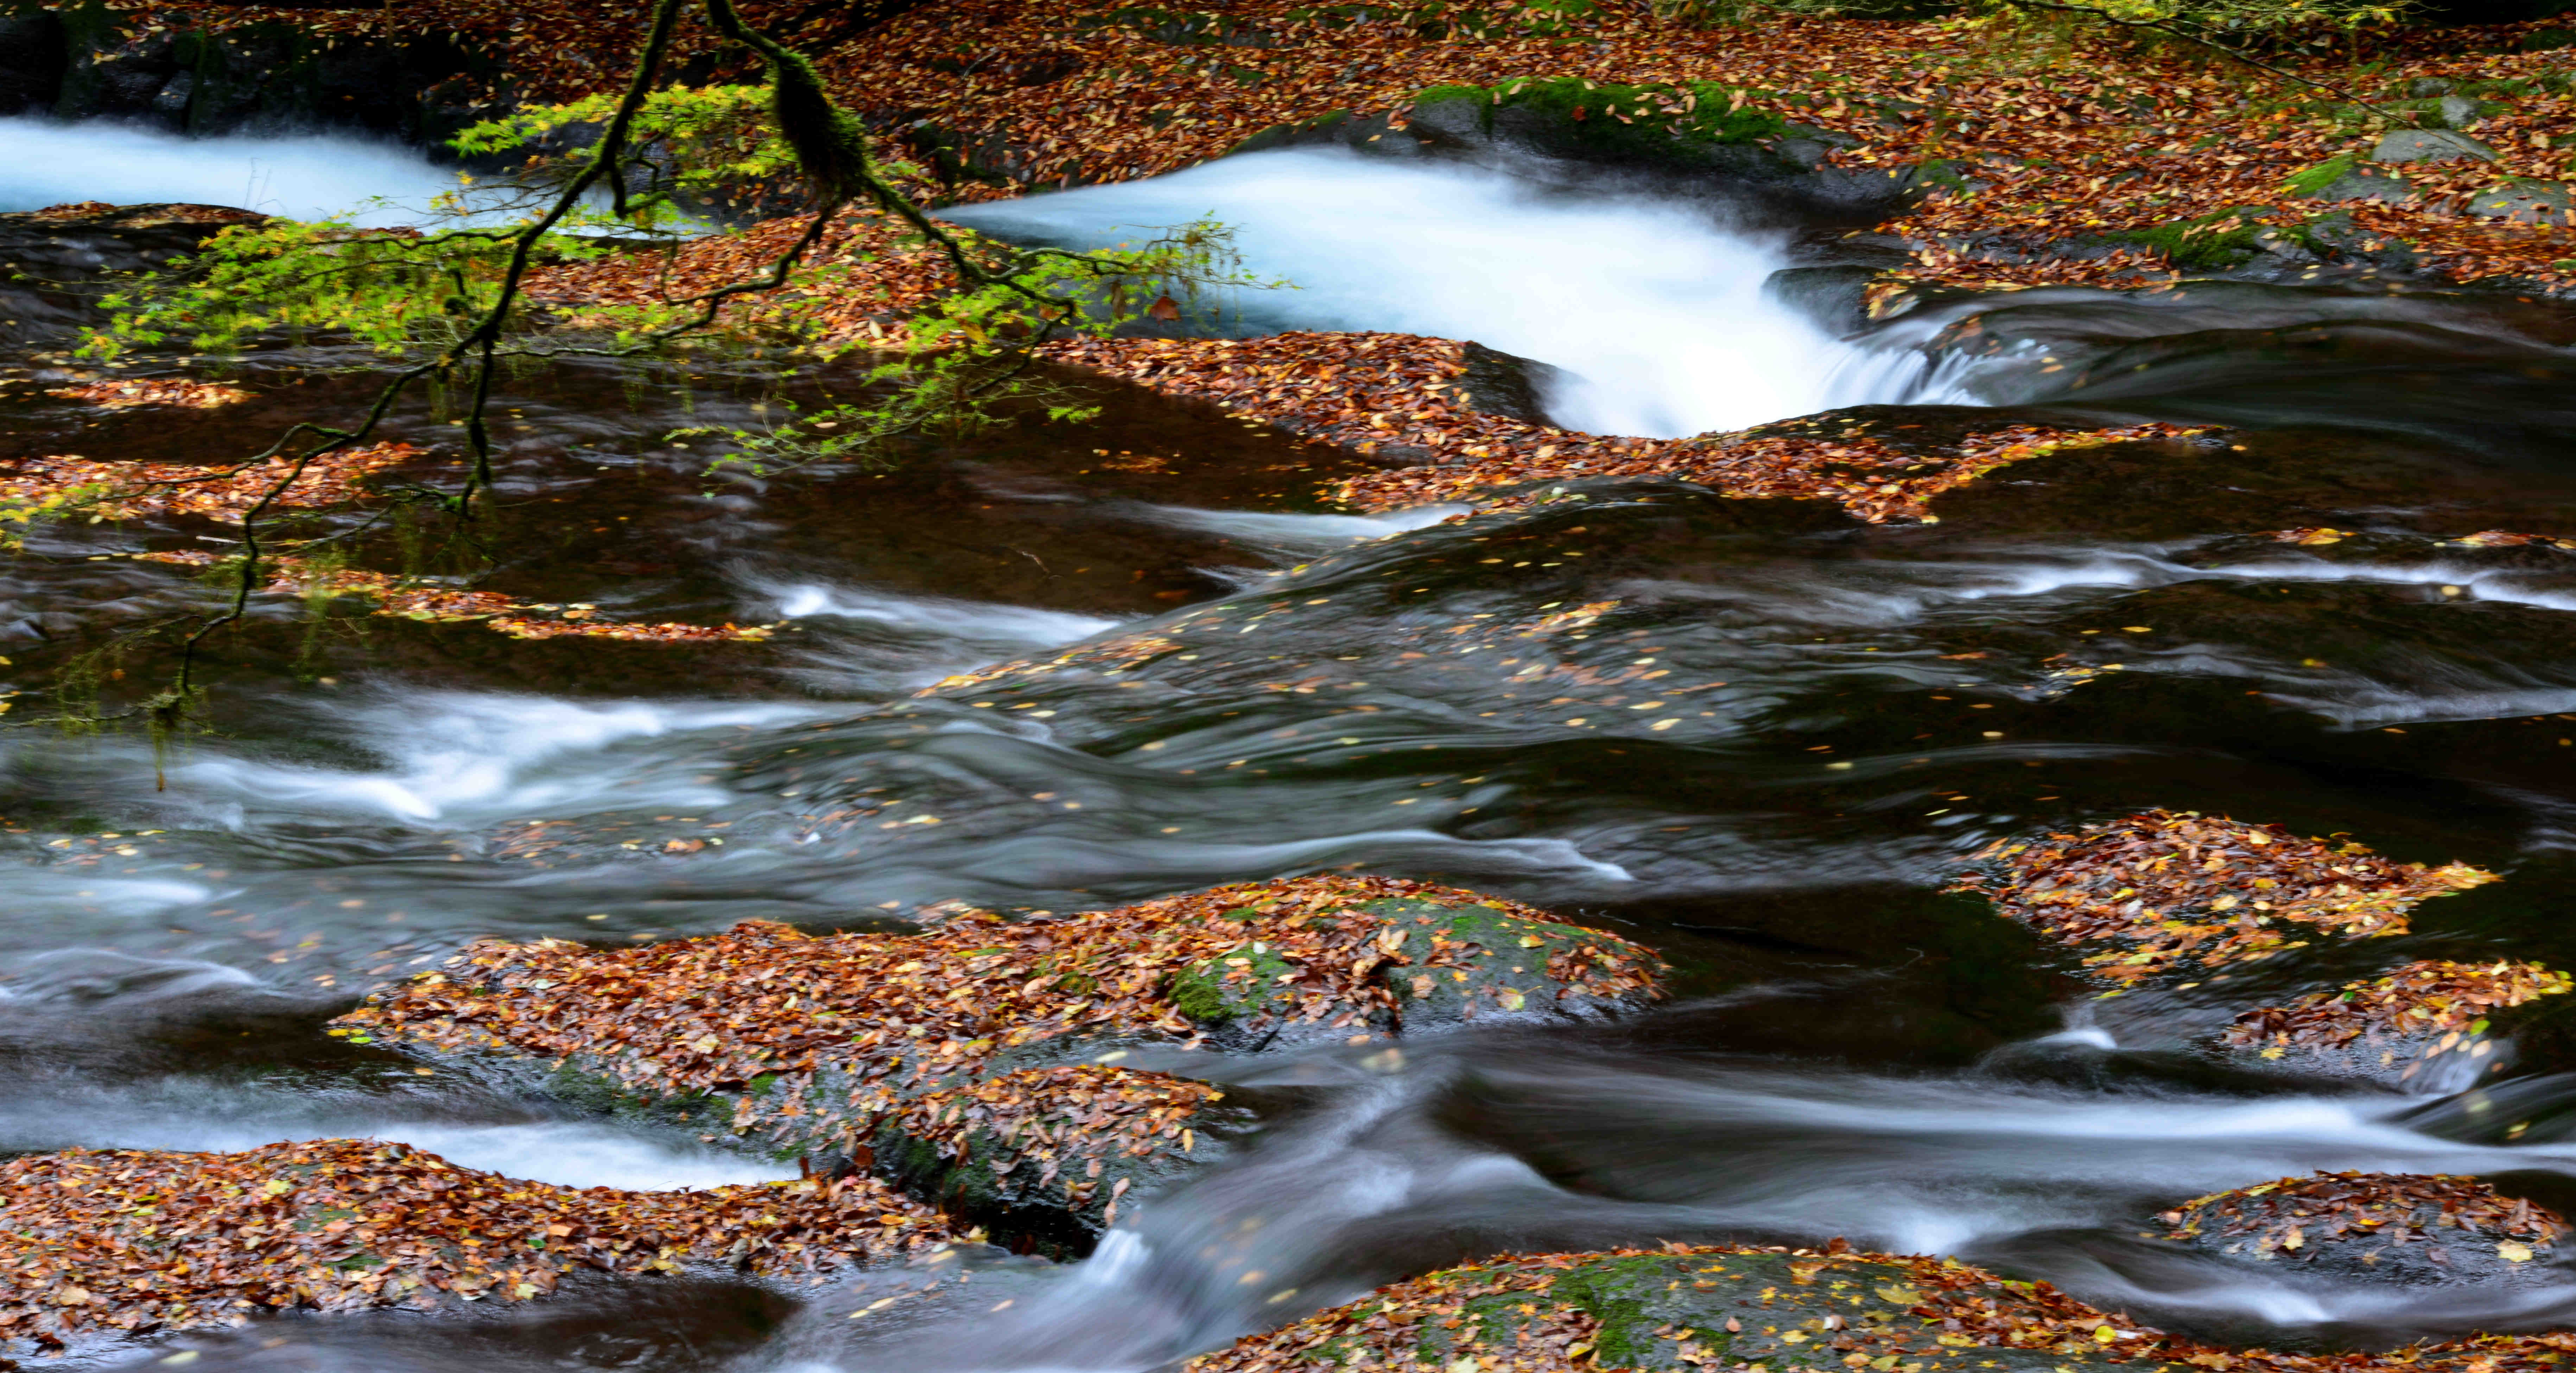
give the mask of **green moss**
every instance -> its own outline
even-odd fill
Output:
[[[1228,952],[1220,958],[1196,964],[1175,975],[1170,992],[1173,1003],[1186,1018],[1203,1025],[1223,1025],[1258,1015],[1272,998],[1279,976],[1295,973],[1295,968],[1274,950],[1257,941]]]
[[[2121,231],[2103,235],[2108,241],[2137,245],[2158,251],[2175,266],[2188,269],[2223,270],[2241,265],[2258,253],[2257,239],[2267,226],[2244,210],[2222,210],[2211,214],[2135,230]]]
[[[1416,106],[1453,101],[1476,101],[1485,130],[1492,133],[1498,113],[1517,110],[1549,120],[1558,133],[1597,155],[1644,161],[1685,161],[1714,148],[1755,142],[1790,132],[1787,123],[1770,107],[1753,103],[1755,92],[1712,82],[1640,85],[1606,84],[1570,77],[1549,79],[1521,78],[1488,87],[1444,86],[1426,89],[1415,96]],[[1656,97],[1688,103],[1682,113],[1667,113]]]
[[[2305,169],[2286,179],[2283,187],[2290,193],[2304,197],[2320,194],[2339,182],[2354,171],[2360,161],[2356,154],[2345,154]]]

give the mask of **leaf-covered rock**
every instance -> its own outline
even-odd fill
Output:
[[[651,1276],[711,1265],[778,1280],[815,1281],[863,1265],[931,1254],[960,1241],[945,1219],[869,1178],[821,1179],[667,1193],[565,1188],[468,1169],[400,1144],[341,1140],[279,1144],[232,1155],[99,1149],[26,1156],[0,1163],[0,1340],[18,1350],[61,1351],[85,1340],[242,1323],[251,1316],[291,1311],[341,1312],[395,1306],[434,1308],[451,1299],[527,1300],[545,1295],[576,1270]]]
[[[1505,1259],[1414,1279],[1193,1361],[1187,1373],[1383,1368],[1524,1371],[1683,1368],[2048,1370],[2087,1362],[2107,1344],[2157,1340],[2155,1333],[2069,1300],[2042,1284],[2012,1283],[1954,1261],[1845,1252],[1676,1246],[1666,1249]]]
[[[2240,1013],[2225,1034],[2228,1045],[2289,1062],[2406,1081],[2448,1054],[2485,1071],[2501,1040],[2491,1034],[2493,1014],[2576,989],[2576,979],[2534,963],[2503,960],[2490,965],[2426,959],[2404,965],[2381,977],[2350,982],[2338,990],[2311,993],[2283,1005],[2259,1007]]]
[[[1159,1186],[1224,1155],[1227,1136],[1250,1126],[1251,1112],[1223,1104],[1229,1094],[1206,1083],[1103,1064],[1077,1064],[1025,1070],[906,1100],[881,1119],[869,1146],[877,1169],[965,1219],[1053,1254],[1074,1254]]]
[[[2534,1281],[2547,1279],[2570,1228],[2564,1218],[2527,1200],[2503,1196],[2481,1180],[2453,1176],[2320,1171],[2312,1177],[2283,1179],[2194,1199],[2160,1216],[2171,1238],[2230,1257],[2315,1268],[2347,1278],[2372,1278],[2388,1282]]]
[[[2406,912],[2421,901],[2498,880],[2493,873],[2458,863],[2436,868],[2384,859],[2359,843],[2299,838],[2279,825],[2259,825],[2195,813],[2157,810],[2030,840],[2000,840],[1979,855],[1992,869],[1963,878],[1950,889],[1982,893],[2004,914],[2081,953],[2085,968],[2096,976],[2125,985],[2185,972],[2206,973],[2304,946],[2320,938],[2387,936],[2407,932]]]
[[[1660,963],[1628,941],[1473,892],[1390,879],[1334,877],[1240,884],[1090,914],[1026,921],[967,911],[924,933],[805,936],[786,926],[753,921],[719,936],[601,950],[563,940],[477,944],[441,969],[379,992],[336,1023],[336,1035],[440,1056],[469,1055],[557,1093],[795,1155],[977,1158],[975,1120],[1040,1176],[1091,1179],[1194,1150],[1182,1130],[1205,1131],[1192,1085],[1149,1075],[1022,1071],[1115,1061],[1137,1046],[1245,1048],[1369,1038],[1496,1018],[1599,1016],[1659,996]],[[1067,1199],[1105,1221],[1109,1196],[1088,1188]],[[1026,1201],[1017,1182],[995,1193],[1007,1207]],[[1153,1115],[1144,1137],[1132,1106]]]
[[[2220,1348],[2173,1336],[2070,1298],[2043,1282],[2014,1281],[1952,1260],[1849,1252],[1837,1243],[1827,1252],[1736,1247],[1682,1247],[1505,1258],[1412,1279],[1190,1361],[1186,1373],[1336,1373],[1366,1369],[1453,1373],[1591,1373],[1595,1370],[1865,1370],[1880,1373],[2070,1373],[2086,1369],[2213,1370],[2219,1373],[2351,1373],[2400,1367],[2412,1373],[2549,1373],[2576,1351],[2576,1334],[2485,1335],[2385,1352],[2299,1352]]]
[[[2072,949],[2089,975],[2116,988],[2194,990],[2206,1001],[2251,966],[2297,950],[2409,933],[2408,912],[2421,901],[2498,881],[2494,873],[2456,862],[2438,867],[2388,860],[2355,841],[2302,838],[2283,828],[2188,812],[2150,811],[2039,838],[1999,840],[1979,855],[1986,865],[1950,888],[1985,895],[2001,913]],[[2492,1017],[2576,987],[2576,979],[2534,963],[2417,960],[2379,974],[2278,1000],[2242,998],[2218,1045],[2297,1069],[2402,1084],[2438,1064],[2457,1066],[2442,1081],[2502,1071],[2508,1046]],[[2326,545],[2347,537],[2337,530],[2303,530],[2275,534],[2287,541]]]

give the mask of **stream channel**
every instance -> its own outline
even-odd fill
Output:
[[[2510,1175],[2535,1197],[2576,1187],[2576,1079],[2531,1069],[2394,1091],[2216,1064],[2184,1049],[2210,1025],[2120,1018],[2029,933],[1940,886],[1988,841],[2163,806],[2353,835],[2395,858],[2490,867],[2508,880],[2423,907],[2404,957],[2576,959],[2576,563],[2555,549],[2442,545],[2481,529],[2576,537],[2576,321],[2513,299],[2215,282],[2141,297],[2055,289],[1913,311],[1858,339],[1765,293],[1801,240],[1732,223],[1723,205],[1526,185],[1495,173],[1294,150],[959,214],[997,232],[1087,243],[1209,212],[1238,226],[1253,267],[1299,288],[1244,298],[1244,327],[1385,328],[1472,339],[1563,367],[1555,418],[1606,432],[1681,434],[1872,402],[1994,407],[2016,419],[2226,424],[2227,443],[2070,453],[2018,465],[1941,499],[1937,524],[1865,526],[1817,503],[1726,500],[1678,483],[1598,484],[1587,501],[1445,524],[1445,509],[1360,518],[1313,495],[1359,460],[1193,405],[1096,380],[1098,421],[1012,430],[881,473],[709,476],[711,449],[665,436],[828,395],[847,375],[563,368],[510,383],[496,591],[649,619],[788,623],[765,644],[518,642],[484,629],[272,604],[213,651],[210,730],[155,751],[129,735],[1,734],[0,1148],[234,1149],[281,1139],[376,1135],[519,1177],[657,1189],[782,1175],[767,1162],[472,1086],[319,1032],[355,994],[484,936],[638,941],[717,931],[748,917],[865,930],[937,901],[1061,911],[1332,868],[1443,881],[1507,895],[1630,935],[1685,970],[1675,1001],[1622,1023],[1249,1059],[1217,1076],[1302,1090],[1313,1103],[1065,1265],[996,1256],[943,1296],[861,1323],[868,1281],[802,1296],[709,1280],[625,1280],[506,1310],[272,1321],[107,1358],[208,1370],[1104,1371],[1150,1369],[1406,1275],[1490,1253],[1733,1239],[1955,1254],[2218,1339],[2359,1345],[2576,1322],[2576,1277],[2501,1292],[2352,1285],[2142,1245],[2139,1218],[2179,1199],[2319,1168]],[[199,545],[203,525],[59,525],[0,570],[0,646],[19,692],[76,668],[115,693],[168,667],[154,652],[100,656],[119,631],[208,603],[184,570],[113,555]],[[255,399],[220,411],[94,411],[21,386],[0,397],[8,451],[196,461],[259,450],[289,420],[341,415],[375,384],[354,354],[314,343],[256,350],[238,368]],[[1141,690],[1067,673],[1037,711],[990,712],[925,684],[1216,603],[1277,607],[1228,659],[1161,663]],[[1535,652],[1582,681],[1653,660],[1694,691],[1672,711],[1425,644],[1454,625],[1613,600],[1616,618]],[[103,189],[0,187],[26,199],[239,199],[105,165]],[[2264,536],[2314,525],[2367,532],[2320,548]],[[394,436],[444,442],[445,418],[413,411]],[[1973,314],[1988,351],[1951,350]],[[2320,960],[2292,991],[2348,975]]]

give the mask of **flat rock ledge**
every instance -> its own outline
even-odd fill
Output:
[[[2561,1216],[2528,1200],[2506,1197],[2481,1180],[2457,1176],[2321,1171],[2194,1199],[2160,1216],[2170,1239],[2243,1260],[2308,1267],[2346,1277],[2401,1283],[2528,1283],[2565,1281],[2563,1245],[2571,1227]]]
[[[2286,954],[2409,933],[2408,912],[2421,902],[2499,880],[2490,872],[2457,862],[2437,867],[2389,860],[2357,842],[2302,838],[2282,827],[2159,809],[2035,838],[2000,840],[1978,856],[1983,865],[1949,888],[1986,897],[1998,912],[2079,953],[2082,969],[2116,995],[2147,989],[2195,990],[2206,1000],[2232,979],[2244,978],[2250,996],[2217,1038],[2224,1049],[2331,1074],[2405,1083],[2449,1056],[2473,1075],[2502,1069],[2497,1015],[2576,987],[2576,978],[2532,962],[2419,960],[2277,1003],[2258,999],[2251,968]]]
[[[1189,1362],[1185,1373],[1324,1373],[1328,1370],[1385,1370],[1418,1373],[1571,1373],[1575,1370],[1869,1370],[1874,1373],[2040,1373],[2116,1367],[2184,1373],[2342,1373],[2393,1368],[2429,1373],[2559,1373],[2576,1344],[2576,1333],[2478,1337],[2384,1353],[2294,1353],[2213,1347],[2173,1336],[2077,1302],[2043,1283],[2014,1281],[1950,1260],[1853,1252],[1670,1246],[1660,1251],[1631,1250],[1509,1258],[1412,1279]]]
[[[923,933],[805,936],[786,926],[752,921],[722,935],[609,949],[562,941],[476,944],[438,970],[379,991],[333,1025],[332,1034],[463,1064],[612,1112],[645,1116],[785,1156],[870,1166],[1000,1232],[1055,1250],[1076,1248],[1113,1221],[1120,1202],[1207,1160],[1247,1119],[1219,1090],[1175,1075],[1116,1066],[1137,1049],[1255,1049],[1377,1039],[1483,1021],[1597,1017],[1659,997],[1661,964],[1631,942],[1474,892],[1391,879],[1332,876],[1230,886],[1093,913],[1035,920],[966,911]]]
[[[810,1180],[673,1192],[564,1188],[468,1169],[398,1143],[338,1140],[274,1145],[236,1154],[83,1149],[11,1159],[0,1167],[0,1347],[13,1354],[53,1354],[114,1340],[243,1323],[255,1315],[439,1307],[457,1300],[523,1301],[544,1296],[572,1273],[671,1274],[715,1268],[788,1282],[812,1283],[861,1266],[927,1257],[962,1242],[945,1218],[870,1179]]]

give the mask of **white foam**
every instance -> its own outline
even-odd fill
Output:
[[[774,599],[779,615],[789,619],[833,618],[863,621],[970,642],[1023,644],[1044,647],[1067,643],[1114,628],[1118,620],[1036,608],[935,597],[915,597],[822,583],[777,583],[762,587]]]
[[[1222,510],[1141,503],[1132,509],[1157,522],[1221,536],[1255,548],[1293,554],[1319,552],[1356,542],[1386,538],[1437,524],[1470,508],[1462,505],[1434,504],[1373,516]]]
[[[202,809],[202,819],[240,826],[252,813],[299,813],[341,818],[357,815],[421,824],[478,825],[521,814],[558,816],[612,806],[714,807],[732,793],[660,765],[659,754],[622,754],[619,745],[677,733],[780,725],[839,711],[806,705],[669,702],[581,702],[530,696],[471,693],[421,693],[348,711],[349,733],[387,759],[384,769],[326,768],[239,757],[208,757],[171,768],[170,794]]]
[[[755,1183],[797,1176],[794,1166],[635,1134],[592,1123],[547,1120],[486,1122],[421,1119],[215,1084],[176,1083],[135,1091],[82,1087],[0,1101],[0,1146],[49,1150],[69,1146],[230,1153],[286,1142],[331,1139],[373,1139],[410,1145],[462,1166],[559,1186],[654,1191]]]
[[[354,222],[372,226],[420,223],[432,198],[460,187],[456,170],[432,165],[420,152],[394,143],[340,135],[194,137],[110,123],[63,124],[37,118],[0,118],[0,213],[33,210],[53,204],[94,200],[118,204],[177,202],[230,206],[305,220],[359,210]],[[362,209],[373,198],[394,202],[386,207]]]
[[[1253,272],[1293,282],[1295,291],[1248,294],[1241,303],[1248,320],[1270,327],[1401,331],[1468,340],[1564,368],[1573,378],[1544,401],[1559,424],[1599,433],[1681,436],[1866,402],[1955,399],[1945,387],[1926,391],[1921,353],[1871,351],[1837,339],[1763,291],[1765,279],[1788,262],[1778,238],[1724,227],[1705,209],[1635,198],[1553,199],[1500,172],[1370,158],[1340,149],[1296,149],[1234,157],[1155,179],[943,211],[956,221],[992,231],[1089,244],[1141,240],[1147,230],[1211,216],[1230,225]]]

